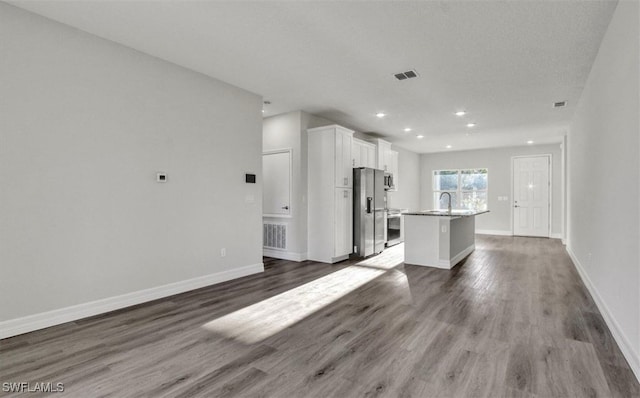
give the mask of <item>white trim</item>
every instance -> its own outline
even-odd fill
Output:
[[[6,338],[61,324],[147,302],[200,288],[264,271],[264,263],[258,263],[182,281],[172,283],[125,294],[89,302],[10,320],[0,322],[0,339]]]
[[[263,248],[263,256],[299,262],[307,260],[307,253],[299,253],[281,250],[272,249],[268,248]]]
[[[634,352],[633,347],[629,340],[625,335],[606,304],[600,295],[581,264],[569,246],[565,248],[570,257],[581,278],[594,300],[598,308],[614,338],[631,368],[637,379],[640,380],[640,357],[638,353]]]
[[[491,230],[477,229],[476,231],[475,229],[475,234],[486,235],[492,235],[507,236],[511,236],[513,235],[512,231],[508,230]]]
[[[470,254],[475,250],[475,242],[463,250],[451,259],[438,259],[435,264],[422,261],[418,262],[412,262],[407,264],[421,266],[432,267],[441,269],[445,269],[449,270],[455,267],[459,262]]]
[[[457,255],[455,256],[448,262],[449,264],[448,268],[450,269],[452,268],[463,259],[473,252],[475,249],[475,243],[473,243],[462,251]]]
[[[561,239],[562,241],[562,233],[551,233],[549,236],[549,238],[554,239]]]
[[[293,215],[279,214],[263,214],[262,217],[265,218],[282,218],[289,219],[293,218]]]

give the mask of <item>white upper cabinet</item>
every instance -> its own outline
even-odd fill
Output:
[[[376,159],[376,147],[374,144],[354,138],[353,140],[352,155],[352,167],[364,167],[377,168]]]
[[[399,168],[398,164],[399,158],[399,152],[391,150],[389,153],[389,162],[388,160],[389,169],[388,171],[393,175],[394,185],[394,189],[391,191],[397,191],[399,184]]]
[[[381,139],[376,139],[377,149],[377,168],[385,171],[389,172],[391,156],[390,154],[391,150],[391,143]]]
[[[394,187],[393,191],[397,191],[398,187],[399,173],[398,164],[399,152],[391,150],[391,143],[387,141],[380,139],[376,139],[377,149],[377,162],[376,164],[378,169],[381,169],[392,174],[393,176],[395,188]]]

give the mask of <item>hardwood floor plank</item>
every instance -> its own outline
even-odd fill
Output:
[[[265,272],[124,309],[0,341],[0,382],[65,382],[65,392],[55,396],[84,397],[372,397],[640,397],[640,387],[564,249],[557,240],[513,237],[477,236],[476,250],[452,271],[402,264],[402,244],[364,261],[352,259],[333,265],[265,258]],[[229,334],[204,326],[231,314],[242,321],[242,329]],[[319,306],[306,301],[305,289],[334,294]],[[362,284],[340,280],[341,271],[353,279],[373,275]],[[259,336],[254,343],[233,337],[242,335]],[[250,316],[238,317],[248,307]],[[304,314],[293,318],[293,309]],[[300,295],[286,294],[297,288]]]

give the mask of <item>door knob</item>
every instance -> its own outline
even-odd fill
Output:
[[[289,210],[289,206],[283,206],[282,209],[287,210]]]

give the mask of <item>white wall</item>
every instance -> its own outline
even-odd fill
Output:
[[[397,191],[389,191],[387,194],[388,208],[407,209],[412,211],[416,211],[420,210],[420,155],[402,148],[392,145],[392,149],[399,153],[398,165],[399,183]]]
[[[264,249],[264,254],[272,257],[300,261],[307,259],[307,186],[308,149],[307,138],[307,129],[328,125],[336,124],[335,122],[303,111],[296,111],[264,118],[263,123],[263,151],[286,149],[292,149],[292,169],[293,167],[291,213],[290,217],[264,217],[264,222],[275,222],[287,225],[287,249],[283,251],[268,249]],[[399,172],[401,181],[400,188],[397,192],[389,192],[388,196],[390,207],[415,210],[419,208],[420,188],[420,158],[418,154],[401,148],[393,148],[399,152]],[[359,132],[354,132],[356,137],[366,140],[373,140],[372,136]]]
[[[211,275],[225,277],[262,270],[261,213],[261,98],[256,95],[0,2],[0,192],[0,319],[2,328],[15,327],[18,318]],[[258,184],[244,184],[244,172],[258,173]],[[155,171],[167,171],[169,183],[155,183]],[[191,284],[172,285],[174,292]],[[220,249],[225,247],[227,255],[221,259]],[[246,203],[247,196],[254,198],[254,203]]]
[[[297,111],[266,118],[263,121],[263,151],[268,151],[284,149],[291,149],[292,167],[290,217],[263,217],[264,222],[275,222],[287,225],[286,253],[274,252],[268,252],[264,254],[300,261],[306,259],[306,197],[306,171],[302,167],[303,149],[301,145],[302,136],[301,131],[301,112]]]
[[[291,201],[291,212],[290,217],[264,217],[264,222],[274,222],[287,225],[287,249],[283,251],[267,249],[264,253],[269,256],[297,261],[306,260],[307,256],[307,152],[307,129],[335,123],[326,119],[300,111],[296,111],[264,118],[263,123],[263,151],[267,151],[283,149],[292,149],[292,178]]]
[[[640,378],[640,309],[639,200],[638,184],[640,173],[638,155],[640,130],[639,113],[639,9],[638,2],[620,1],[610,23],[589,76],[572,122],[568,142],[568,249],[615,337],[636,374]]]
[[[479,231],[508,234],[512,232],[511,211],[512,196],[511,189],[511,160],[513,156],[523,156],[541,154],[552,154],[552,195],[551,234],[555,237],[561,237],[562,231],[562,187],[561,146],[557,145],[536,145],[466,151],[457,151],[425,154],[421,154],[421,209],[434,209],[432,189],[432,171],[440,169],[487,168],[489,175],[488,189],[489,193],[488,208],[490,212],[476,217],[476,230]],[[510,199],[506,201],[498,201],[498,196],[506,196]]]

